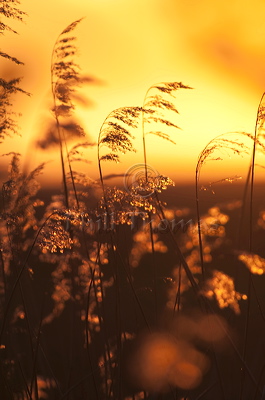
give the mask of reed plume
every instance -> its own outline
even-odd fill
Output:
[[[57,135],[59,144],[65,201],[66,208],[69,208],[69,196],[66,176],[65,163],[65,157],[67,161],[71,179],[71,183],[76,197],[77,208],[78,206],[78,201],[74,179],[68,148],[66,137],[66,132],[73,137],[85,137],[85,131],[77,121],[73,117],[73,113],[75,109],[75,100],[80,98],[76,92],[78,87],[86,83],[93,83],[98,81],[92,77],[81,74],[79,65],[73,60],[77,52],[77,48],[75,44],[76,38],[72,33],[83,19],[79,19],[68,25],[59,35],[54,45],[51,60],[51,84],[53,100],[53,106],[52,110],[55,118]]]
[[[243,137],[245,137],[253,139],[252,136],[243,132],[241,133],[225,134],[219,135],[210,141],[205,147],[199,155],[196,167],[195,178],[196,207],[198,225],[198,229],[199,247],[200,253],[202,278],[204,279],[205,275],[204,267],[202,235],[201,231],[200,220],[199,197],[199,182],[201,170],[206,163],[210,161],[219,161],[223,160],[224,155],[228,156],[231,154],[241,156],[244,154],[248,154],[249,150],[244,141],[243,142]],[[220,181],[231,182],[241,178],[236,176],[237,177],[226,177]],[[234,139],[233,134],[237,135]],[[209,184],[212,186],[213,182]]]

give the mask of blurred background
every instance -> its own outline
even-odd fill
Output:
[[[167,81],[178,81],[194,89],[177,91],[175,103],[179,113],[174,121],[181,129],[170,130],[170,134],[176,145],[153,136],[147,136],[147,160],[149,165],[177,182],[192,183],[199,153],[217,135],[228,132],[239,131],[254,133],[257,108],[265,86],[265,49],[264,45],[265,29],[264,21],[265,3],[260,0],[229,1],[189,0],[184,1],[168,0],[62,0],[39,2],[23,0],[20,8],[28,14],[24,23],[10,22],[20,36],[8,32],[2,39],[2,48],[24,62],[25,66],[12,66],[8,61],[1,64],[1,76],[10,77],[24,76],[21,87],[33,95],[29,98],[18,94],[14,102],[15,111],[23,113],[19,120],[21,137],[16,136],[2,144],[1,154],[11,151],[22,152],[25,168],[32,168],[44,161],[49,161],[42,178],[44,182],[59,184],[62,176],[54,174],[55,168],[59,167],[59,152],[55,147],[45,151],[35,146],[45,132],[47,121],[51,116],[51,87],[50,70],[52,49],[60,32],[74,20],[85,17],[74,32],[77,37],[78,56],[77,61],[83,73],[98,78],[98,83],[84,86],[79,93],[89,100],[77,108],[76,113],[91,142],[96,142],[100,127],[108,113],[121,106],[141,106],[146,92],[151,85]],[[224,161],[212,162],[205,166],[201,175],[202,180],[211,181],[237,175],[246,177],[250,156],[232,157],[224,155]],[[131,165],[143,162],[141,131],[134,140],[138,152],[121,157],[122,164],[107,164],[105,173],[123,174]],[[91,162],[78,167],[94,179],[98,178],[96,148],[92,146],[84,156]],[[256,179],[262,180],[264,168],[256,168]]]

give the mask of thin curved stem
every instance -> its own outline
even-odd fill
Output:
[[[51,66],[50,70],[51,76],[51,86],[53,99],[54,109],[54,113],[58,135],[60,151],[60,158],[61,162],[62,176],[64,191],[65,201],[65,205],[67,209],[69,208],[68,193],[68,191],[66,179],[66,175],[64,161],[63,148],[62,144],[61,129],[59,121],[58,114],[56,110],[56,99],[55,88],[56,84],[53,79],[53,63],[55,51],[55,48],[61,34],[57,37],[52,51],[51,62]]]
[[[66,139],[63,130],[61,133],[61,127],[59,121],[59,115],[57,111],[57,106],[56,102],[57,98],[55,90],[58,83],[58,78],[55,82],[53,78],[54,76],[54,60],[56,56],[56,47],[58,43],[61,36],[69,32],[75,28],[75,26],[83,19],[80,19],[71,24],[63,31],[59,34],[54,44],[51,57],[51,66],[50,70],[51,76],[51,84],[52,92],[54,107],[54,113],[58,135],[60,150],[60,154],[62,173],[65,201],[66,208],[69,208],[69,196],[68,192],[66,175],[64,162],[63,145],[63,140],[65,146],[67,158],[70,174],[71,180],[73,187],[74,192],[77,205],[77,208],[79,208],[79,203],[77,195],[76,188],[75,184],[68,151]]]
[[[202,236],[200,218],[199,199],[199,193],[198,186],[199,178],[199,174],[198,165],[196,169],[195,179],[195,183],[196,199],[196,206],[197,220],[198,230],[199,248],[200,256],[201,268],[202,278],[204,282],[205,275],[204,266],[203,251]]]
[[[146,184],[148,183],[148,179],[147,164],[147,156],[145,131],[144,126],[145,128],[145,121],[144,117],[145,109],[145,104],[148,97],[148,95],[152,88],[154,88],[154,86],[151,86],[147,91],[144,98],[142,110],[141,114],[142,116],[142,131],[143,149],[143,153],[145,170],[145,174]]]
[[[251,164],[250,168],[251,168],[250,190],[250,214],[249,235],[249,250],[251,253],[252,249],[252,245],[253,227],[253,197],[254,185],[255,167],[255,163],[256,149],[259,124],[259,111],[265,95],[265,91],[262,95],[258,108],[255,126],[255,130],[253,148]]]
[[[249,219],[249,251],[251,254],[253,243],[252,244],[253,237],[253,203],[254,181],[255,166],[256,144],[258,134],[259,122],[259,114],[261,105],[265,95],[265,91],[261,97],[257,112],[255,127],[254,139],[252,155],[250,169],[251,169],[250,184],[250,195],[249,214],[250,212]],[[251,273],[249,270],[248,275],[248,294],[247,292],[248,300],[247,311],[245,327],[244,336],[244,340],[243,353],[242,357],[244,362],[246,359],[247,349],[248,335],[250,315],[251,289],[251,282],[255,286],[252,280]],[[242,371],[241,387],[240,394],[240,400],[242,399],[243,394],[245,371]]]
[[[151,220],[151,216],[150,211],[148,214],[150,238],[151,244],[152,255],[153,269],[154,291],[155,320],[157,323],[158,308],[157,287],[157,268],[155,258],[155,256],[154,239]],[[146,185],[148,188],[148,180],[147,159],[146,141],[145,136],[145,120],[144,116],[145,110],[145,104],[149,93],[154,86],[151,86],[147,91],[144,98],[142,110],[141,115],[142,113],[142,128],[143,150],[144,159],[145,177]]]

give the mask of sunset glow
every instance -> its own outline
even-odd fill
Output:
[[[55,153],[50,153],[49,157],[39,150],[32,152],[36,135],[45,122],[51,105],[50,82],[50,61],[53,44],[61,30],[73,20],[85,17],[76,32],[79,56],[78,61],[83,73],[97,78],[99,82],[79,90],[89,101],[86,105],[78,106],[77,113],[91,141],[96,141],[102,121],[114,109],[123,106],[141,106],[148,87],[160,82],[175,81],[191,86],[194,90],[177,92],[175,103],[179,113],[174,121],[182,130],[171,130],[170,135],[177,145],[157,138],[147,137],[148,162],[161,173],[181,182],[189,182],[193,180],[198,155],[209,141],[219,134],[235,131],[242,131],[254,133],[256,113],[260,97],[264,89],[264,56],[262,23],[257,23],[265,7],[261,1],[257,1],[254,8],[246,2],[236,2],[232,5],[220,1],[214,4],[206,0],[199,4],[191,1],[177,5],[176,1],[110,1],[86,2],[79,0],[73,5],[71,1],[45,2],[41,7],[36,3],[25,0],[23,4],[28,16],[24,25],[16,23],[20,36],[7,35],[6,46],[12,49],[25,63],[25,67],[18,67],[13,71],[23,76],[23,88],[33,94],[30,98],[23,98],[17,105],[24,116],[20,119],[22,139],[16,137],[4,145],[11,146],[25,155],[24,161],[34,165],[42,159],[54,160],[46,172],[48,176],[57,163]],[[135,146],[138,150],[136,155],[123,157],[121,166],[113,166],[115,173],[122,173],[133,163],[142,162],[142,140],[140,130],[136,137]],[[88,173],[94,178],[97,174],[96,152],[92,148],[86,156],[91,162]],[[224,160],[221,170],[229,170]],[[214,180],[206,172],[205,179]],[[263,176],[257,170],[257,177]],[[238,173],[246,174],[239,168]],[[241,162],[235,157],[235,163]]]

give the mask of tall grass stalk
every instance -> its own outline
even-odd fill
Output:
[[[44,311],[45,300],[45,296],[44,295],[40,314],[40,319],[38,328],[36,336],[36,343],[34,355],[33,360],[33,368],[30,390],[31,395],[33,392],[33,387],[35,384],[35,394],[34,396],[36,400],[38,400],[39,396],[38,395],[38,391],[37,372],[37,363],[39,352],[41,334],[41,330],[42,326]]]
[[[199,204],[199,190],[198,186],[200,169],[199,166],[199,162],[198,162],[196,167],[195,178],[195,183],[196,203],[197,222],[198,230],[199,248],[200,258],[201,268],[202,280],[206,279],[205,278],[204,262],[203,255],[202,232],[201,234],[201,218]]]
[[[109,200],[106,194],[102,169],[101,161],[111,161],[120,162],[119,153],[123,153],[124,154],[129,151],[135,151],[132,142],[133,137],[130,130],[136,128],[138,124],[137,119],[140,110],[139,107],[121,107],[111,112],[110,112],[103,122],[99,131],[97,151],[98,157],[98,164],[100,179],[104,202],[104,208],[107,218],[107,223],[109,222],[110,214]],[[116,395],[113,379],[109,393],[110,398],[112,390],[114,395],[120,398],[121,392],[121,386],[122,359],[121,355],[122,347],[121,307],[120,276],[117,259],[117,244],[112,231],[110,234],[110,241],[112,257],[111,259],[113,266],[113,276],[115,285],[116,297],[116,307],[115,311],[116,315],[116,324],[117,332],[116,336],[117,340],[117,355],[116,368],[118,375],[118,385],[116,389]],[[108,150],[108,154],[102,155],[100,152],[103,147]]]
[[[263,110],[261,110],[261,107],[264,100],[265,94],[265,92],[261,95],[261,99],[259,103],[255,125],[254,135],[253,142],[253,146],[251,164],[250,168],[251,172],[250,185],[250,199],[249,210],[250,214],[249,233],[249,251],[251,254],[253,243],[252,245],[253,235],[253,204],[254,188],[255,166],[255,162],[257,143],[259,132],[262,128],[265,122],[265,119],[263,114]]]
[[[264,92],[261,97],[258,108],[257,113],[255,125],[253,145],[252,155],[251,160],[251,164],[249,170],[251,171],[250,176],[250,192],[249,215],[249,253],[252,253],[253,249],[253,204],[254,188],[255,166],[255,162],[257,142],[258,137],[259,129],[261,129],[265,121],[264,122],[263,111],[261,114],[261,106],[264,100],[265,92]],[[247,293],[248,299],[246,316],[244,336],[243,353],[242,357],[245,362],[246,359],[247,351],[248,337],[250,318],[250,309],[252,297],[251,293],[251,289],[254,284],[250,271],[248,271],[248,289]],[[245,381],[245,371],[243,371],[242,375],[240,396],[240,400],[242,400]],[[262,118],[260,117],[262,113]]]
[[[145,125],[152,122],[159,123],[164,127],[172,127],[179,129],[177,125],[159,113],[162,110],[167,110],[177,114],[179,113],[173,102],[166,99],[166,95],[170,96],[174,98],[174,92],[181,88],[191,88],[189,87],[177,82],[162,82],[151,86],[147,91],[145,95],[141,112],[142,120],[142,131],[143,151],[145,174],[145,183],[147,191],[151,182],[148,176],[147,154],[146,139],[146,134]],[[152,255],[154,290],[154,298],[155,318],[157,323],[158,311],[157,277],[157,265],[155,255],[154,239],[151,220],[152,220],[152,216],[151,211],[148,211],[148,221]],[[175,143],[168,134],[161,131],[150,131],[148,133],[159,137],[165,139],[174,144]],[[154,91],[159,94],[151,96],[151,91]],[[156,191],[155,194],[157,196]]]
[[[91,293],[92,285],[93,281],[94,283],[94,278],[95,270],[94,270],[91,276],[90,284],[89,284],[87,296],[86,311],[86,315],[85,322],[86,320],[85,327],[86,349],[89,363],[91,370],[92,377],[96,395],[96,399],[99,399],[97,384],[94,371],[93,369],[92,358],[91,356],[89,346],[90,348],[89,341],[89,332],[90,334],[88,318],[89,316],[89,302]]]
[[[200,175],[202,168],[207,162],[212,161],[222,161],[223,158],[215,154],[216,152],[225,151],[239,156],[243,154],[248,154],[248,150],[247,147],[243,141],[244,138],[250,138],[252,141],[253,139],[252,135],[244,132],[233,132],[229,133],[223,134],[217,136],[210,140],[204,148],[199,155],[196,167],[195,174],[195,188],[196,210],[198,229],[199,248],[202,276],[204,281],[205,273],[203,251],[203,246],[201,226],[201,219],[199,195],[200,190],[199,185]],[[227,177],[213,183],[226,182],[232,182],[240,177],[235,176],[233,177]],[[232,137],[236,134],[236,138]],[[212,182],[210,186],[213,184]]]
[[[152,226],[151,222],[152,218],[151,216],[151,212],[149,210],[148,214],[148,218],[149,232],[151,245],[152,255],[153,271],[154,293],[154,305],[155,317],[155,321],[157,324],[158,309],[157,288],[157,267],[155,258],[154,241]],[[145,173],[145,183],[148,188],[148,179],[147,156],[146,144],[145,131],[145,117],[144,119],[145,111],[145,105],[148,97],[148,93],[150,92],[153,87],[150,87],[147,91],[144,99],[142,113],[142,128],[143,150],[144,159]]]
[[[51,83],[53,102],[53,110],[58,137],[62,174],[63,185],[64,189],[65,203],[66,208],[69,209],[69,196],[67,184],[63,146],[64,144],[66,151],[71,180],[76,198],[77,205],[78,203],[75,185],[68,151],[66,139],[58,117],[70,117],[75,107],[72,101],[71,96],[80,80],[78,65],[73,62],[72,58],[76,52],[76,48],[73,43],[76,38],[69,35],[83,19],[79,19],[68,25],[58,36],[53,47],[51,59],[51,68],[50,72],[51,76]],[[82,131],[81,126],[76,126],[77,130]]]

